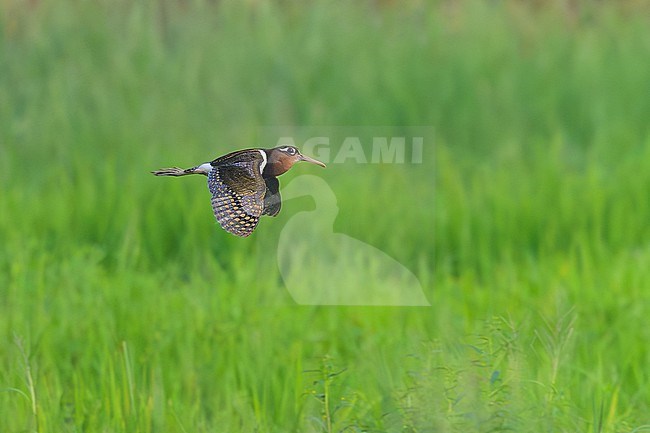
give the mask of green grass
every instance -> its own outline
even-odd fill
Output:
[[[458,431],[638,432],[650,430],[650,267],[650,97],[650,30],[647,7],[640,3],[590,4],[571,10],[552,4],[535,7],[512,1],[451,3],[410,2],[404,6],[319,1],[307,6],[297,2],[68,2],[3,2],[0,11],[0,432],[434,432]],[[279,125],[325,128],[376,125],[403,134],[407,125],[432,125],[436,143],[427,142],[422,165],[331,164],[326,170],[302,164],[280,179],[284,185],[300,174],[317,174],[327,181],[338,199],[336,230],[371,244],[404,263],[421,279],[431,308],[296,306],[282,284],[275,257],[281,228],[297,212],[311,207],[308,199],[287,201],[278,219],[264,218],[252,238],[238,239],[215,227],[204,179],[157,179],[147,171],[170,165],[189,166],[239,148],[266,145],[264,128]]]

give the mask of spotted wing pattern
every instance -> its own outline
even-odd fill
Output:
[[[208,185],[212,195],[212,205],[214,214],[221,227],[232,234],[243,237],[249,236],[257,226],[260,216],[264,210],[264,199],[266,192],[266,184],[260,173],[260,165],[264,160],[259,152],[244,152],[240,151],[220,158],[211,163],[213,167],[208,174]]]

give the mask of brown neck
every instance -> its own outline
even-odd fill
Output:
[[[267,163],[263,171],[263,176],[272,176],[276,177],[283,174],[289,170],[295,162],[294,160],[285,156],[281,154],[278,157],[277,152],[267,151],[267,156],[268,158]]]

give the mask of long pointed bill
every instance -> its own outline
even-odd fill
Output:
[[[300,154],[302,155],[299,156],[299,160],[311,163],[318,165],[322,167],[326,167],[326,165],[324,163],[305,155]]]

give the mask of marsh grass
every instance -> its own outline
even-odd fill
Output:
[[[8,2],[0,4],[0,430],[4,432],[157,431],[303,432],[320,431],[426,432],[433,431],[644,431],[650,423],[649,351],[650,259],[650,97],[650,29],[643,4],[573,2],[581,7],[568,10],[555,3],[532,6],[515,1],[344,5],[321,0],[309,6],[293,2]],[[333,164],[320,173],[335,193],[339,210],[334,229],[371,244],[399,260],[420,278],[432,307],[420,308],[295,306],[280,280],[275,251],[282,226],[298,211],[313,205],[306,197],[287,202],[278,219],[264,219],[251,239],[236,239],[214,226],[204,179],[158,179],[147,172],[168,165],[189,166],[235,149],[259,145],[261,127],[278,125],[379,125],[400,134],[402,125],[432,125],[437,132],[420,165]],[[314,423],[323,413],[322,403],[304,394],[328,382],[330,424]],[[315,386],[306,371],[343,371]],[[281,178],[283,184],[311,169],[300,165]]]

